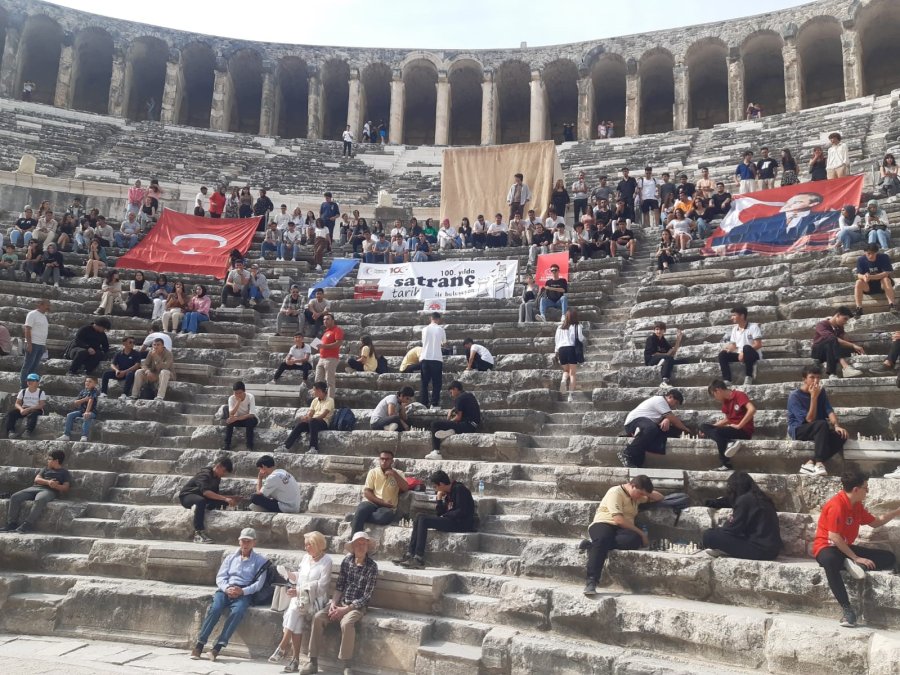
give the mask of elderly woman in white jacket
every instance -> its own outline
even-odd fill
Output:
[[[282,662],[286,656],[289,644],[291,648],[291,659],[282,672],[292,673],[299,671],[299,660],[304,634],[308,645],[309,632],[312,618],[318,610],[323,608],[327,602],[332,570],[332,561],[325,551],[327,546],[325,538],[321,533],[314,531],[304,535],[306,553],[301,560],[298,570],[285,574],[292,585],[286,593],[291,597],[291,601],[283,616],[283,635],[281,641],[269,660],[272,664]]]
[[[560,392],[565,393],[568,389],[570,402],[572,398],[572,394],[576,389],[576,377],[578,363],[583,362],[583,350],[580,355],[576,343],[581,343],[583,349],[584,333],[574,309],[568,309],[555,333],[555,348],[563,373],[560,385]]]

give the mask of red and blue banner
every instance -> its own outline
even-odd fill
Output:
[[[860,175],[822,181],[810,182],[757,192],[735,195],[732,200],[731,208],[702,250],[704,255],[725,255],[743,253],[754,253],[769,255],[827,250],[832,246],[841,210],[846,205],[859,206],[864,178]]]

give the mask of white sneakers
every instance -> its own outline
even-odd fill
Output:
[[[799,473],[803,475],[807,475],[824,476],[828,475],[827,471],[823,464],[819,463],[815,464],[811,462],[808,462],[801,466]]]
[[[442,456],[440,452],[436,450],[433,450],[425,456],[425,459],[431,460],[435,460],[439,461],[442,460]]]
[[[852,577],[857,580],[862,580],[866,577],[865,571],[862,566],[859,565],[849,558],[846,558],[844,562],[844,568],[850,575]]]
[[[893,479],[900,479],[900,466],[899,466],[892,472],[888,473],[883,476],[884,478]]]
[[[852,367],[844,367],[843,370],[843,378],[850,378],[857,377],[863,374],[862,370]]]
[[[435,432],[435,438],[442,440],[448,438],[456,433],[453,429],[448,429],[444,430],[439,430]]]
[[[728,447],[724,453],[725,457],[732,458],[745,447],[744,442],[740,440],[737,440]]]
[[[386,425],[383,430],[391,432],[395,432],[399,429],[399,424],[397,423],[393,423]]]

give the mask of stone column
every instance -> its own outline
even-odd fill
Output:
[[[20,32],[18,28],[9,27],[7,30],[6,38],[2,55],[2,62],[0,62],[0,96],[8,98],[18,98],[20,92],[16,90],[16,83],[18,64],[18,53],[20,38]]]
[[[484,72],[484,78],[482,84],[482,120],[481,145],[492,145],[497,143],[497,133],[498,105],[496,89],[492,71],[488,70]]]
[[[275,135],[275,130],[274,126],[275,118],[275,77],[271,69],[265,69],[263,73],[260,114],[260,123],[259,134],[263,136],[268,136]]]
[[[785,42],[783,49],[785,92],[785,108],[786,112],[796,112],[800,110],[802,105],[802,84],[800,64],[795,41],[792,39]]]
[[[729,121],[732,122],[743,120],[745,116],[745,104],[744,69],[742,60],[738,50],[734,50],[727,58],[728,80]]]
[[[215,75],[210,116],[210,123],[209,128],[218,131],[228,131],[230,124],[232,96],[232,89],[231,78],[227,69],[215,69]]]
[[[72,46],[68,45],[63,45],[60,51],[59,67],[54,99],[54,107],[69,108],[71,105],[73,68],[74,66],[74,51]]]
[[[533,70],[531,74],[530,91],[530,129],[529,140],[532,142],[545,140],[547,136],[547,109],[546,90],[542,81],[541,70]]]
[[[364,122],[362,119],[364,94],[363,93],[359,70],[354,68],[350,72],[348,102],[347,123],[350,127],[355,139],[361,141],[362,126]]]
[[[630,59],[627,64],[626,77],[626,85],[625,136],[635,136],[639,135],[640,123],[641,83],[636,60]]]
[[[594,93],[593,80],[588,71],[582,71],[577,82],[578,92],[577,123],[576,136],[577,140],[589,140],[593,137],[594,117]]]
[[[690,113],[689,76],[689,70],[687,65],[683,63],[676,63],[673,70],[674,84],[673,125],[673,130],[686,130],[689,126]]]
[[[389,127],[389,143],[402,144],[403,140],[404,109],[405,107],[405,85],[400,71],[395,69],[391,85],[391,93]]]
[[[135,83],[126,81],[126,64],[124,56],[121,51],[117,50],[113,55],[112,66],[112,71],[109,91],[108,108],[108,115],[122,117],[124,113],[124,106],[125,92],[128,88],[133,94],[134,90],[130,87]]]
[[[843,57],[845,100],[849,100],[863,96],[865,90],[862,63],[862,49],[859,34],[851,22],[845,22],[841,37]]]
[[[322,115],[323,93],[321,80],[317,72],[310,72],[308,80],[308,126],[307,137],[310,139],[317,139],[321,138],[322,132]]]
[[[168,60],[166,64],[166,72],[160,112],[160,121],[164,124],[173,124],[177,122],[180,105],[183,98],[183,88],[181,85],[182,74],[178,61],[172,60]]]
[[[450,139],[451,93],[450,85],[446,71],[441,71],[438,76],[438,80],[436,84],[437,93],[436,102],[435,145],[445,146],[450,144]]]

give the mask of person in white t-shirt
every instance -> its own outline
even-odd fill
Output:
[[[633,438],[630,443],[617,453],[622,466],[639,468],[643,467],[646,453],[665,454],[666,442],[669,437],[677,437],[683,433],[693,433],[675,414],[674,410],[685,401],[682,394],[678,389],[669,389],[665,394],[653,396],[642,402],[625,417],[625,433]]]
[[[508,244],[508,229],[507,224],[503,222],[503,214],[497,213],[494,221],[488,225],[486,233],[486,244],[488,248],[501,247],[506,247]]]
[[[287,229],[288,223],[293,221],[292,214],[288,213],[286,204],[281,204],[279,213],[276,214],[273,219],[276,224],[276,227],[279,232],[283,232]]]
[[[342,156],[352,157],[352,144],[354,141],[354,137],[350,125],[346,125],[345,129],[342,133],[343,149]]]
[[[301,370],[303,373],[303,382],[307,383],[309,375],[312,369],[311,358],[311,350],[309,346],[305,345],[303,332],[299,332],[294,335],[294,341],[285,358],[279,365],[273,376],[271,383],[278,383],[279,379],[285,370]]]
[[[47,397],[40,385],[40,376],[34,372],[27,376],[27,386],[20,390],[16,398],[14,408],[7,413],[4,437],[17,438],[21,435],[16,430],[16,426],[19,419],[26,419],[26,425],[25,433],[29,436],[34,435],[39,416],[43,414],[47,403]]]
[[[302,234],[294,222],[290,221],[287,224],[287,228],[282,234],[282,242],[279,246],[278,253],[278,261],[289,260],[296,260],[299,253],[302,238]]]
[[[405,410],[413,401],[415,397],[415,390],[410,386],[404,386],[397,393],[386,396],[377,404],[370,417],[370,429],[375,430],[383,430],[393,432],[409,431],[410,427]]]
[[[466,370],[477,370],[482,372],[494,369],[495,363],[494,357],[487,348],[474,342],[473,338],[465,338],[463,345],[467,353],[467,365]]]
[[[36,304],[36,308],[27,313],[23,328],[24,343],[23,352],[23,363],[20,373],[20,388],[24,389],[27,385],[27,376],[33,373],[38,373],[40,364],[44,355],[49,331],[49,323],[46,315],[50,312],[50,301],[46,299],[39,299]]]
[[[652,174],[652,167],[646,166],[644,176],[638,179],[638,192],[640,200],[640,208],[642,216],[642,224],[646,226],[659,224],[659,184]]]
[[[428,406],[435,410],[439,408],[442,385],[443,367],[443,357],[442,346],[447,340],[445,331],[441,324],[441,315],[438,311],[431,314],[431,323],[422,329],[422,353],[420,358],[421,372],[421,390],[420,401],[423,405]]]
[[[275,469],[275,459],[269,455],[264,455],[256,461],[256,466],[259,470],[257,478],[256,491],[251,497],[251,510],[256,511],[280,513],[296,513],[300,511],[301,499],[300,486],[294,477],[284,469]]]
[[[731,364],[735,362],[742,362],[745,367],[746,374],[743,385],[753,384],[756,364],[762,357],[762,339],[763,335],[759,325],[755,323],[748,323],[748,308],[742,305],[737,305],[731,311],[732,328],[724,333],[722,340],[724,346],[718,358],[723,379],[727,384],[731,384]]]
[[[208,188],[202,185],[195,198],[195,202],[194,206],[196,215],[207,215],[209,210],[209,201]],[[197,209],[203,210],[201,214],[197,210]]]

